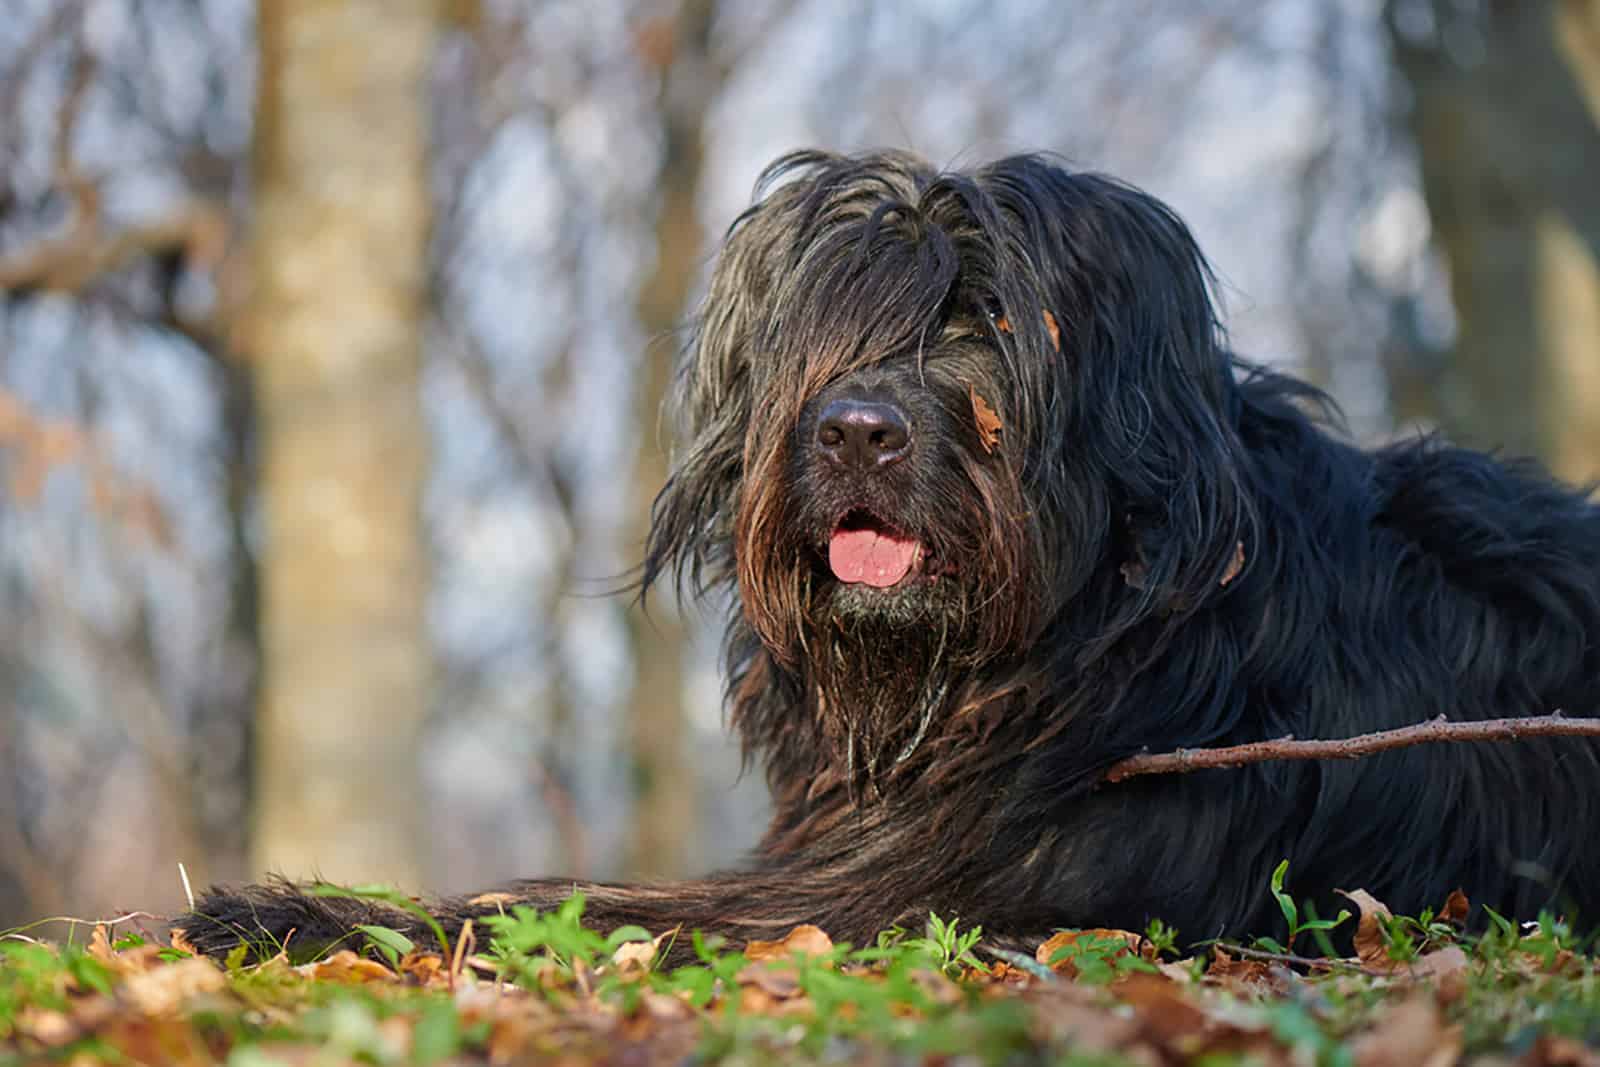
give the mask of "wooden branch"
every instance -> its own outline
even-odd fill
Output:
[[[97,212],[81,212],[65,234],[0,259],[0,291],[26,292],[39,290],[78,293],[100,276],[118,269],[138,257],[183,249],[199,267],[212,266],[220,260],[228,230],[227,218],[213,203],[197,202],[182,208],[169,217],[108,234],[101,231]]]
[[[1537,736],[1577,736],[1600,737],[1600,718],[1567,719],[1559,710],[1547,716],[1508,718],[1466,722],[1451,722],[1443,716],[1415,725],[1342,739],[1324,740],[1295,740],[1292,735],[1278,739],[1210,749],[1180,749],[1167,753],[1142,753],[1114,763],[1103,775],[1105,781],[1114,783],[1138,776],[1240,766],[1282,759],[1355,759],[1385,751],[1421,744],[1447,742],[1512,741]]]

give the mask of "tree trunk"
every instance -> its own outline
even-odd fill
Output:
[[[1468,442],[1541,457],[1557,474],[1578,482],[1600,478],[1600,119],[1600,0],[1534,0],[1492,3],[1483,15],[1450,3],[1391,2],[1387,18],[1398,68],[1412,92],[1411,122],[1436,237],[1448,260],[1459,330],[1453,358],[1433,390],[1434,410],[1401,413],[1433,417],[1452,434]]]
[[[427,76],[438,27],[437,0],[262,0],[259,11],[260,66],[250,295],[245,341],[256,372],[265,539],[261,570],[263,672],[256,752],[255,869],[349,881],[387,881],[415,888],[422,883],[417,741],[429,698],[431,667],[424,612],[429,567],[420,515],[428,452],[418,390],[429,226]]]
[[[715,0],[682,0],[662,55],[659,90],[663,143],[655,233],[656,260],[638,298],[638,319],[647,341],[641,364],[638,418],[640,445],[635,472],[635,528],[629,542],[642,551],[652,501],[665,481],[670,467],[662,438],[672,430],[660,417],[671,384],[677,334],[697,272],[703,240],[697,210],[703,155],[703,116],[720,81],[710,76],[709,46]],[[685,874],[686,842],[695,827],[696,776],[683,745],[688,728],[683,704],[687,633],[675,602],[665,588],[654,596],[648,617],[635,605],[629,615],[636,673],[628,715],[635,785],[635,807],[626,869],[631,876],[665,878]]]

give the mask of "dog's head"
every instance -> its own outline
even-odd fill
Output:
[[[1251,517],[1237,482],[1236,389],[1214,311],[1208,268],[1186,226],[1155,198],[1104,176],[1075,172],[1037,155],[1009,158],[970,172],[944,173],[901,153],[849,157],[805,152],[780,159],[765,173],[757,202],[732,227],[713,274],[679,384],[688,442],[655,506],[645,583],[673,569],[698,590],[733,582],[744,618],[779,664],[799,664],[817,633],[862,634],[882,657],[914,634],[938,634],[942,658],[966,666],[1027,654],[1047,628],[1079,613],[1103,635],[1173,604],[1199,604],[1226,578]]]

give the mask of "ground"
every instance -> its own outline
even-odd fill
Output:
[[[987,950],[979,932],[932,916],[923,932],[886,931],[874,946],[838,946],[816,927],[799,927],[779,942],[753,942],[737,952],[682,931],[623,929],[605,937],[581,926],[581,898],[545,915],[520,909],[471,929],[443,954],[421,953],[395,932],[373,926],[317,960],[295,964],[290,952],[247,967],[243,949],[222,963],[192,955],[180,938],[164,943],[147,917],[69,925],[65,937],[43,941],[44,926],[9,933],[0,944],[0,1065],[41,1063],[264,1064],[615,1063],[1115,1064],[1250,1063],[1304,1067],[1439,1067],[1458,1062],[1600,1067],[1600,964],[1557,918],[1519,924],[1489,913],[1483,933],[1464,932],[1471,905],[1459,894],[1419,917],[1392,917],[1379,901],[1357,891],[1334,935],[1353,934],[1354,956],[1332,956],[1334,920],[1307,921],[1285,889],[1281,867],[1272,887],[1293,936],[1245,945],[1213,945],[1178,959],[1175,934],[1158,923],[1141,932],[1103,930],[1058,932],[1031,956]],[[692,944],[696,963],[669,969],[656,964],[674,945]],[[416,906],[380,889],[353,891]]]

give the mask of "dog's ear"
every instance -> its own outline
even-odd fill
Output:
[[[698,595],[733,577],[732,528],[745,468],[746,432],[751,423],[755,376],[761,372],[751,357],[772,327],[772,293],[789,227],[784,218],[795,210],[798,188],[785,185],[759,201],[733,222],[714,265],[707,291],[694,319],[679,364],[669,410],[680,447],[667,482],[654,500],[640,588],[645,593],[668,572],[685,590]],[[780,173],[781,160],[763,178],[764,184]]]
[[[1241,401],[1212,297],[1213,276],[1190,231],[1169,207],[1147,194],[1109,178],[1051,170],[1057,210],[1040,220],[1044,257],[1037,265],[1048,299],[1056,301],[1065,341],[1064,390],[1076,432],[1068,432],[1075,448],[1085,448],[1111,494],[1110,514],[1129,516],[1143,577],[1139,594],[1152,609],[1199,604],[1240,575],[1240,544],[1248,562],[1258,522],[1245,482],[1248,472],[1237,428]]]

